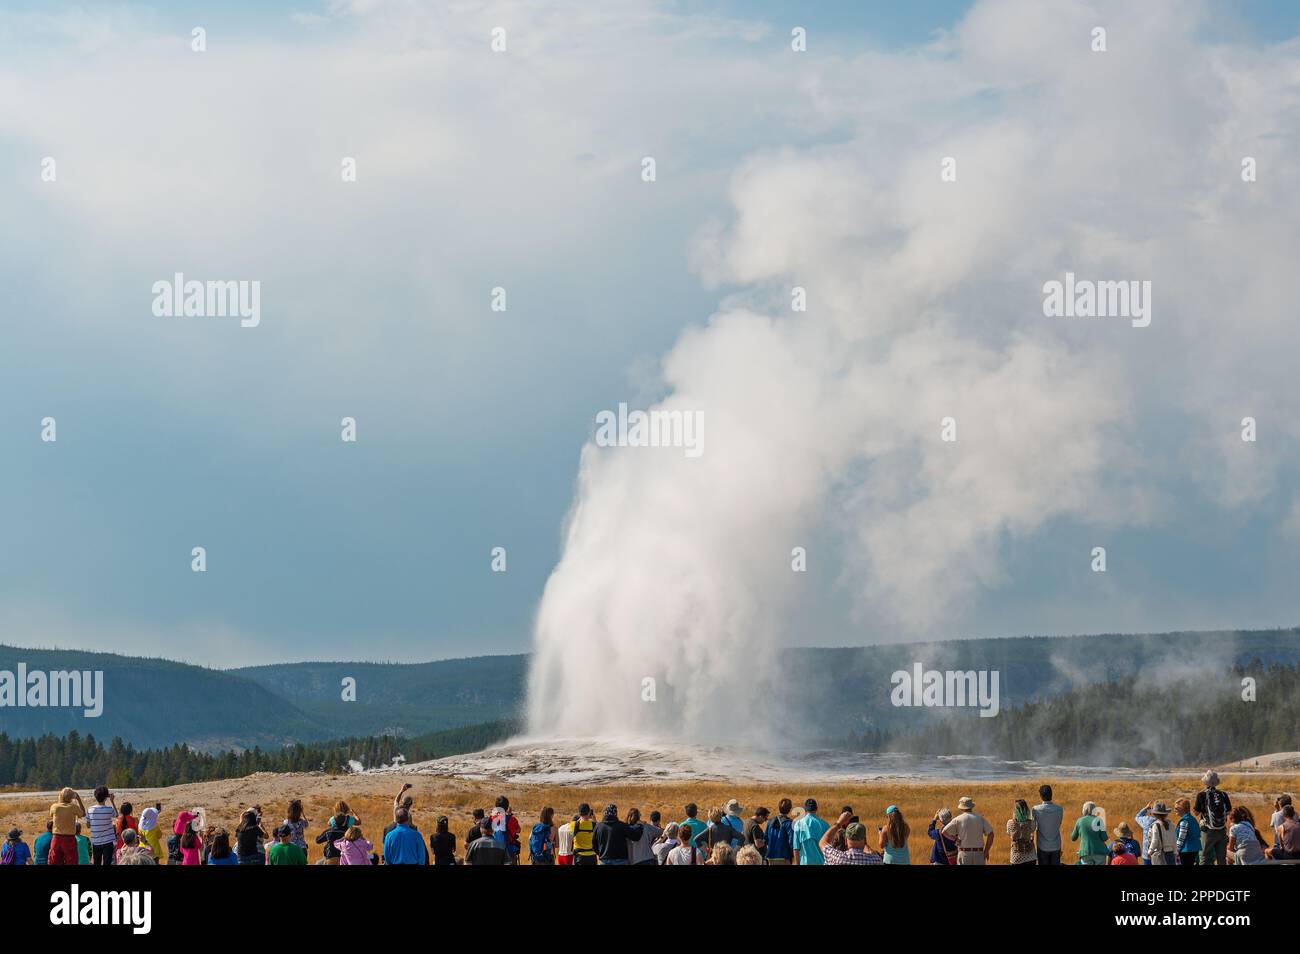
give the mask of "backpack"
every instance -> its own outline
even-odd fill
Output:
[[[722,825],[727,829],[728,840],[728,844],[734,848],[738,844],[744,844],[744,824],[743,819],[737,819],[742,827],[738,830],[732,819],[737,816],[723,815]]]
[[[768,825],[765,836],[767,848],[767,857],[777,859],[787,859],[792,857],[792,823],[789,818],[782,817],[772,818]]]
[[[573,844],[573,851],[575,856],[586,857],[593,856],[595,852],[592,846],[595,826],[594,819],[580,819],[572,824],[572,830],[574,835]]]
[[[179,864],[183,864],[183,856],[180,849],[181,836],[174,834],[168,838],[167,844],[168,864]]]
[[[1211,828],[1223,828],[1226,824],[1229,802],[1227,796],[1216,788],[1206,791],[1205,805],[1206,813],[1206,825]]]
[[[0,849],[0,865],[4,865],[11,866],[16,865],[17,847],[15,843],[7,842]]]
[[[551,827],[539,822],[533,826],[529,841],[530,856],[534,859],[540,858],[549,860],[551,856]]]

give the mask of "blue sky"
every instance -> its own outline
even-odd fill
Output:
[[[770,305],[781,276],[734,263],[764,256],[732,234],[746,213],[742,171],[791,153],[859,163],[880,181],[884,139],[913,145],[1030,95],[953,36],[970,4],[722,3],[629,4],[621,13],[476,11],[402,4],[121,4],[109,8],[8,4],[0,24],[0,162],[5,320],[0,335],[0,526],[0,641],[157,654],[224,666],[313,658],[420,659],[527,650],[542,589],[561,555],[562,534],[595,413],[624,401],[645,406],[670,393],[659,367],[682,333],[733,307]],[[913,637],[1294,625],[1295,535],[1281,530],[1292,519],[1295,458],[1285,449],[1246,475],[1187,450],[1205,437],[1190,398],[1164,388],[1162,401],[1090,423],[1100,435],[1121,424],[1133,482],[1156,498],[1120,503],[1107,482],[1124,476],[1099,464],[1098,499],[1013,513],[979,531],[977,550],[945,555],[941,573],[996,550],[940,618],[896,622],[881,609],[916,589],[867,583],[834,506],[854,496],[853,480],[841,473],[804,534],[816,570],[799,583],[786,643],[849,644]],[[181,270],[193,277],[262,281],[263,325],[157,319],[150,313],[151,283]],[[1296,4],[1253,2],[1200,8],[1192,41],[1295,60]],[[1207,374],[1198,343],[1152,335],[1164,351],[1131,357],[1155,379]],[[700,238],[720,229],[733,238],[731,267],[701,265]],[[1291,397],[1271,366],[1250,406],[1282,409]],[[486,28],[511,24],[510,62],[486,53]],[[1086,553],[1103,540],[1113,557],[1104,582],[1089,571]],[[1293,113],[1280,109],[1255,134],[1287,140]],[[787,56],[790,24],[809,28],[807,60]],[[867,576],[882,579],[884,540],[870,538]],[[339,156],[358,157],[359,182],[339,183]],[[647,190],[637,164],[654,153],[660,178]],[[188,51],[192,25],[207,27],[209,51]],[[341,417],[358,419],[359,442],[339,442]],[[207,547],[208,572],[190,572],[191,547]],[[508,312],[487,308],[493,286],[508,288]],[[38,440],[44,416],[58,418],[57,444]],[[508,573],[490,572],[490,550],[507,547]],[[1252,379],[1250,354],[1218,374]],[[39,181],[42,157],[58,159],[58,182]],[[1162,248],[1158,232],[1127,239]],[[1169,202],[1171,224],[1190,201]]]

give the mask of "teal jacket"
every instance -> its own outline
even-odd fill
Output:
[[[1200,824],[1190,812],[1180,817],[1177,826],[1177,851],[1181,853],[1200,852],[1202,848]]]

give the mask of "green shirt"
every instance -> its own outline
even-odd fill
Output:
[[[276,843],[268,851],[268,864],[273,865],[307,865],[307,859],[306,852],[300,847],[291,843]]]
[[[88,836],[81,835],[77,835],[76,838],[78,853],[78,865],[91,865],[91,842]]]
[[[1105,836],[1099,817],[1089,815],[1080,817],[1076,822],[1070,840],[1079,842],[1078,852],[1080,856],[1093,855],[1104,855],[1108,853]]]

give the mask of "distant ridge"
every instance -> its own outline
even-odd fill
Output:
[[[139,746],[162,746],[185,741],[198,748],[277,746],[302,738],[319,739],[322,727],[286,699],[239,675],[173,661],[76,650],[29,649],[0,645],[0,670],[16,671],[19,663],[25,663],[29,671],[100,670],[104,672],[104,712],[97,718],[86,718],[80,709],[52,708],[0,708],[0,730],[17,739],[49,733],[63,735],[73,730],[105,739],[117,737]]]
[[[421,663],[317,662],[274,664],[230,670],[232,674],[245,678],[288,701],[315,720],[332,728],[332,737],[375,734],[414,735],[519,716],[524,701],[528,657],[523,654],[461,658]],[[344,677],[356,679],[356,702],[343,702],[341,688]]]
[[[116,736],[140,748],[183,743],[208,751],[384,735],[415,736],[522,716],[529,656],[523,654],[473,657],[419,663],[299,662],[220,670],[168,660],[79,650],[29,649],[0,645],[0,670],[14,671],[20,661],[33,670],[101,669],[105,672],[105,710],[98,719],[87,719],[80,710],[0,707],[0,729],[14,739],[77,731],[106,741]],[[771,707],[786,713],[791,732],[818,739],[896,725],[902,715],[888,703],[890,673],[918,662],[937,669],[995,669],[1001,672],[1004,707],[1129,675],[1155,660],[1211,675],[1256,659],[1266,664],[1300,663],[1300,628],[1270,630],[1005,637],[875,645],[849,648],[796,648],[783,652],[777,685],[770,688]],[[356,680],[357,701],[343,702],[340,685],[345,675]]]

